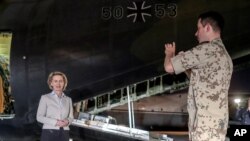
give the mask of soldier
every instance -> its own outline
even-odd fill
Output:
[[[242,125],[250,125],[250,98],[248,98],[248,101],[246,107],[240,108],[241,107],[237,107],[236,116],[236,120],[240,121]]]
[[[225,141],[228,124],[228,94],[233,68],[232,60],[227,52],[221,39],[221,33],[223,29],[224,23],[223,17],[218,12],[210,11],[200,15],[198,18],[196,36],[199,43],[197,46],[185,52],[182,52],[175,56],[175,43],[171,43],[165,44],[165,56],[166,54],[164,65],[166,72],[178,74],[182,72],[186,72],[189,73],[190,79],[189,89],[188,94],[187,107],[189,115],[189,140],[194,141]]]

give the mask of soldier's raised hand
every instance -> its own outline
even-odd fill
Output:
[[[165,55],[171,57],[173,57],[175,54],[176,49],[175,42],[171,43],[173,44],[169,43],[165,44]]]

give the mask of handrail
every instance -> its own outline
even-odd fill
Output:
[[[131,91],[129,93],[130,97],[130,101],[136,101],[140,99],[163,93],[172,93],[187,88],[189,84],[189,80],[187,78],[184,80],[180,82],[180,81],[177,82],[173,81],[172,84],[166,84],[164,83],[164,79],[168,79],[169,74],[164,74],[159,76],[155,77],[139,82],[132,84],[128,86],[117,89],[114,90],[91,98],[87,100],[87,101],[91,101],[95,103],[93,107],[88,108],[87,111],[82,110],[86,108],[81,108],[83,109],[79,111],[81,112],[87,112],[91,114],[95,114],[108,110],[117,106],[123,105],[127,103],[128,102],[127,91]],[[86,100],[76,103],[81,105],[80,106],[80,107],[85,106],[84,104]]]

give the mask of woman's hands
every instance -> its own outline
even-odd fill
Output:
[[[69,123],[70,122],[66,119],[64,120],[57,120],[56,126],[63,127],[67,126]]]

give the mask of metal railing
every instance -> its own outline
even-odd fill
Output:
[[[80,111],[83,112],[87,112],[93,114],[96,114],[110,109],[118,106],[123,105],[128,103],[128,98],[130,98],[130,101],[134,101],[155,95],[165,93],[172,93],[187,88],[189,84],[189,79],[185,78],[181,81],[174,81],[166,83],[166,80],[171,76],[167,74],[165,74],[155,77],[139,82],[132,84],[128,86],[117,89],[114,90],[94,97],[77,103],[78,104],[80,104],[80,107],[84,107],[87,100],[88,106],[87,111],[82,110],[87,108],[81,108]]]

